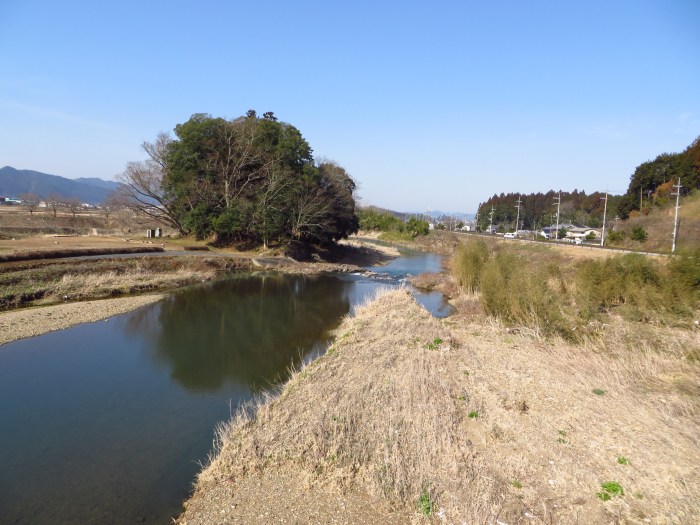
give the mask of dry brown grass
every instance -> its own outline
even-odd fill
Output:
[[[584,346],[573,346],[561,340],[544,340],[524,334],[509,334],[496,322],[457,329],[458,338],[471,339],[473,353],[470,365],[469,388],[486,408],[483,421],[491,435],[485,444],[484,456],[492,466],[500,465],[500,476],[505,480],[518,480],[523,489],[509,488],[535,516],[552,523],[642,523],[646,517],[653,523],[694,523],[700,518],[697,508],[700,497],[697,438],[700,401],[698,387],[699,372],[697,364],[688,361],[687,354],[700,343],[697,332],[651,328],[632,326],[623,321],[607,327],[605,338],[588,340]],[[595,497],[601,483],[614,480],[622,483],[626,497],[603,503]],[[628,457],[630,465],[618,465],[617,457]],[[596,389],[605,390],[603,395],[593,394]]]
[[[664,208],[652,208],[648,215],[636,213],[627,220],[619,223],[619,230],[625,232],[627,238],[617,246],[624,248],[665,252],[670,252],[672,245],[672,236],[675,213],[675,206]],[[700,245],[700,192],[682,198],[679,211],[678,249],[697,249]],[[648,239],[641,243],[630,238],[630,233],[635,226],[641,226],[648,232]]]
[[[84,300],[170,289],[213,279],[217,276],[225,276],[228,272],[252,267],[249,259],[235,257],[178,256],[174,257],[141,257],[114,259],[35,261],[0,266],[0,309],[38,304],[43,305],[71,300]]]
[[[4,236],[17,239],[28,236],[35,236],[41,234],[79,234],[88,235],[96,228],[101,234],[124,235],[144,235],[146,228],[164,227],[164,234],[176,234],[167,224],[161,224],[145,216],[138,216],[129,210],[124,209],[113,211],[107,215],[104,210],[92,209],[80,210],[75,216],[69,211],[62,208],[57,210],[55,217],[53,211],[45,208],[38,209],[31,214],[29,209],[23,206],[0,206],[0,239]]]
[[[88,297],[98,297],[106,292],[112,294],[116,290],[131,290],[160,289],[212,279],[216,273],[214,269],[199,269],[179,268],[167,273],[154,273],[143,268],[138,268],[122,272],[113,271],[94,274],[64,274],[52,294],[61,296],[66,295],[72,296],[77,295]]]
[[[311,487],[332,487],[382,496],[388,504],[411,513],[415,522],[427,519],[442,523],[695,523],[700,521],[700,455],[697,442],[700,432],[697,349],[700,344],[700,333],[616,322],[605,328],[606,337],[575,346],[558,339],[543,339],[524,330],[514,334],[499,323],[479,316],[436,320],[416,305],[406,291],[392,291],[357,311],[356,317],[344,321],[328,354],[294,375],[279,396],[264,398],[255,411],[241,411],[220,430],[220,450],[199,478],[195,501],[222,486],[230,487],[231,495],[182,516],[181,523],[205,523],[231,502],[237,489],[256,477],[293,472]],[[606,481],[619,481],[626,495],[604,503],[595,495]],[[432,518],[423,518],[417,510],[416,501],[427,490],[436,505]],[[630,460],[626,466],[616,462],[622,455]],[[236,505],[255,505],[236,498]],[[594,388],[606,391],[602,396],[593,393]]]

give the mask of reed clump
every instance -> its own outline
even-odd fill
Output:
[[[675,325],[689,325],[697,316],[700,303],[700,250],[679,254],[668,261],[655,259],[639,254],[628,254],[573,262],[560,257],[547,261],[543,254],[527,254],[505,245],[488,244],[481,240],[474,240],[459,247],[452,261],[452,274],[465,292],[477,295],[486,313],[508,324],[526,326],[544,334],[556,334],[571,340],[580,339],[592,322],[605,321],[610,314],[620,315],[628,320]]]
[[[555,286],[558,282],[552,274],[552,268],[528,265],[518,256],[506,251],[493,256],[483,272],[480,298],[486,313],[502,320],[507,323],[530,326],[548,334],[556,333],[569,338],[573,337],[562,311],[563,302],[559,296],[561,291]]]
[[[576,291],[575,296],[579,314],[586,319],[591,319],[614,310],[630,320],[646,321],[658,323],[676,324],[692,318],[700,303],[700,253],[689,252],[675,256],[666,265],[639,254],[628,254],[600,260],[588,260],[580,263],[576,269]]]
[[[557,297],[567,290],[557,266],[550,264],[536,264],[532,262],[532,254],[524,254],[477,239],[459,246],[452,261],[452,274],[466,293],[477,294],[486,313],[507,323],[526,325],[548,334],[556,333],[569,338],[574,337],[560,308],[565,302]]]
[[[490,250],[484,240],[478,239],[458,246],[456,253],[452,260],[452,272],[458,283],[466,292],[475,293],[480,289],[481,277],[490,255]]]

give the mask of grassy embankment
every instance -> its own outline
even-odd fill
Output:
[[[90,248],[92,237],[79,238],[81,246],[57,250],[46,247],[46,243],[32,242],[35,246],[33,252],[22,251],[0,256],[0,309],[62,302],[67,299],[72,301],[104,298],[168,290],[187,285],[227,277],[232,271],[264,268],[288,273],[311,274],[326,272],[362,272],[360,265],[380,265],[399,254],[395,250],[361,245],[340,245],[306,255],[307,262],[298,262],[284,255],[284,247],[260,253],[219,250],[215,253],[189,256],[182,255],[81,260],[68,260],[52,259],[54,255],[63,257],[67,255],[76,256],[97,253],[132,253],[145,250],[162,252],[162,248],[127,245],[114,247],[114,240],[103,238],[100,247]],[[205,245],[186,239],[178,241],[167,240],[166,248],[181,250],[210,249]]]
[[[538,255],[551,261],[552,251],[531,250],[528,257],[477,244],[463,247],[454,262],[456,276],[466,291],[456,299],[458,314],[442,322],[427,315],[404,291],[389,292],[344,321],[328,354],[295,375],[277,397],[269,398],[254,411],[242,411],[220,430],[220,450],[200,476],[196,491],[179,523],[204,523],[213,517],[232,523],[254,523],[305,515],[296,502],[339,489],[379,513],[365,522],[508,523],[692,523],[700,520],[700,453],[696,444],[700,429],[700,333],[690,321],[698,305],[697,259],[683,259],[665,266],[630,256],[583,262],[568,261],[558,272],[542,265]],[[317,509],[316,520],[355,519],[354,515],[340,506]],[[679,307],[666,303],[661,287],[675,283]],[[274,492],[282,479],[286,487],[272,501],[255,491]],[[573,312],[583,320],[571,326]],[[469,268],[480,267],[476,280]]]
[[[175,288],[199,282],[211,280],[225,272],[251,267],[250,260],[221,257],[182,257],[146,257],[82,261],[74,260],[23,263],[0,268],[0,308],[59,303],[67,299],[72,301],[113,297]]]
[[[667,253],[671,251],[673,226],[675,215],[675,201],[664,207],[653,207],[649,209],[645,209],[645,213],[633,212],[628,220],[617,222],[616,229],[623,233],[623,240],[612,245],[620,248]],[[691,194],[682,198],[678,216],[679,224],[677,246],[681,249],[694,250],[700,248],[700,191],[696,191]],[[641,242],[632,239],[632,230],[636,227],[642,227],[647,233],[647,239]]]

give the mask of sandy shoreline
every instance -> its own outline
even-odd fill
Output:
[[[145,295],[53,305],[0,312],[0,345],[24,338],[32,337],[54,331],[65,329],[79,324],[97,321],[134,310],[142,306],[156,302],[164,298],[164,293],[154,295]]]

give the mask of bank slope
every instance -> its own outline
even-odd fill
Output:
[[[617,355],[608,358],[602,348],[574,347],[524,334],[512,334],[488,320],[460,319],[437,320],[417,306],[407,290],[387,292],[343,322],[328,353],[294,376],[277,397],[264,400],[254,417],[243,411],[221,429],[221,448],[199,478],[196,490],[178,524],[306,522],[325,523],[490,522],[516,523],[539,519],[548,523],[590,523],[692,522],[698,518],[698,394],[690,387],[697,378],[697,365],[684,359],[686,348],[697,347],[698,334],[684,333],[674,338],[668,353],[645,345],[618,349]],[[604,501],[602,483],[618,482],[625,492]]]

